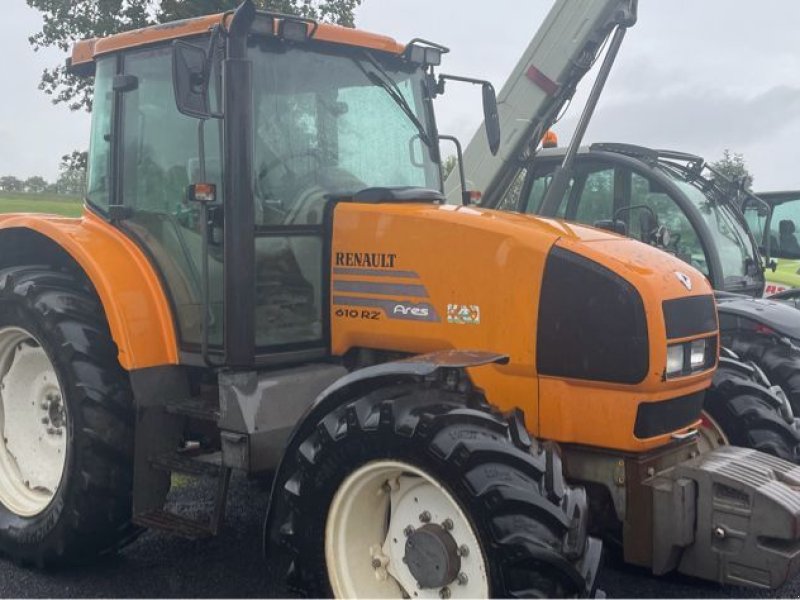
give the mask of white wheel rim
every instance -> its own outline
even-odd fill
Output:
[[[0,329],[0,442],[0,504],[19,516],[32,517],[44,511],[53,499],[62,479],[66,462],[68,430],[66,409],[60,384],[52,363],[42,347],[30,333],[16,326]]]
[[[329,580],[334,596],[338,598],[485,598],[490,595],[485,559],[474,529],[459,505],[448,491],[434,478],[420,469],[407,463],[388,460],[378,460],[360,467],[343,482],[335,494],[327,517],[325,535],[325,555]],[[458,575],[444,586],[422,588],[404,560],[410,528],[417,530],[426,525],[433,525],[438,535],[450,536],[458,549]]]
[[[705,453],[725,445],[731,444],[719,425],[708,412],[703,411],[701,415],[701,423],[698,429],[698,446],[701,453]]]

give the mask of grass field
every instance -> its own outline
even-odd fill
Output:
[[[0,214],[20,212],[31,212],[55,214],[72,217],[80,216],[82,209],[82,202],[80,198],[74,197],[41,194],[11,193],[0,193]]]

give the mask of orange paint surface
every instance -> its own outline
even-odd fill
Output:
[[[670,435],[640,441],[633,433],[639,403],[657,402],[701,391],[711,384],[712,371],[663,382],[667,343],[662,307],[663,300],[713,293],[704,277],[681,261],[644,244],[595,229],[527,216],[456,206],[341,203],[335,210],[332,256],[332,342],[334,354],[342,355],[352,348],[371,348],[420,353],[444,349],[467,349],[509,354],[510,364],[475,368],[470,372],[478,386],[486,391],[489,401],[502,410],[524,409],[528,430],[542,438],[638,452],[663,445]],[[638,288],[645,306],[650,348],[650,370],[642,383],[631,385],[542,377],[536,371],[536,335],[539,293],[546,255],[554,243],[610,268]],[[342,292],[342,280],[350,288],[360,282],[380,282],[401,285],[392,297],[369,292]],[[353,275],[354,261],[383,261],[380,277]],[[343,297],[385,308],[379,319],[364,318],[364,304],[348,306]],[[429,320],[402,319],[390,312],[409,313],[428,310]],[[674,275],[675,269],[691,275],[693,290],[689,292]],[[387,266],[402,276],[390,276]]]
[[[72,65],[77,66],[92,62],[96,57],[118,51],[136,48],[161,42],[205,34],[214,26],[222,24],[226,26],[232,13],[224,13],[177,21],[122,33],[100,39],[83,40],[75,44],[72,55]],[[320,23],[314,34],[313,40],[356,46],[398,54],[405,50],[405,45],[401,44],[389,37],[359,30],[326,23]]]
[[[23,228],[32,230],[52,240],[67,252],[82,268],[95,286],[105,311],[113,338],[118,347],[120,364],[128,370],[178,363],[178,346],[170,307],[156,272],[140,249],[120,231],[84,208],[84,216],[75,219],[35,214],[16,214],[0,216],[0,235],[6,229]]]

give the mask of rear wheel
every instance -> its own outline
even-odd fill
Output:
[[[701,426],[701,445],[706,444],[711,448],[727,443],[738,446],[756,449],[793,462],[800,462],[800,433],[793,422],[788,422],[781,410],[781,400],[767,387],[763,384],[756,369],[751,365],[730,357],[722,357],[713,379],[712,387],[707,391],[704,406],[705,418]]]
[[[557,453],[529,441],[517,416],[505,419],[485,409],[467,408],[461,394],[409,385],[383,389],[341,406],[322,420],[314,433],[300,444],[291,464],[291,476],[275,493],[277,530],[269,533],[270,556],[289,589],[307,596],[425,598],[583,596],[591,592],[599,564],[601,543],[586,536],[588,509],[584,490],[566,485]]]
[[[0,551],[19,561],[40,565],[80,561],[107,551],[132,538],[134,530],[130,525],[132,474],[133,419],[131,397],[127,376],[116,361],[117,352],[104,319],[102,307],[91,288],[77,277],[45,267],[19,267],[0,272],[0,484]]]

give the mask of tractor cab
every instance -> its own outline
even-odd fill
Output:
[[[769,242],[770,256],[774,262],[766,273],[767,278],[765,295],[770,296],[774,294],[787,293],[800,286],[800,223],[800,191],[758,193],[758,196],[769,205],[770,211],[745,210],[744,213],[750,227],[762,248]],[[790,293],[791,297],[795,299],[795,293]]]
[[[119,226],[152,257],[173,305],[184,364],[243,366],[318,359],[328,354],[327,304],[332,205],[353,198],[370,202],[442,202],[442,177],[432,99],[445,90],[443,80],[435,81],[433,70],[448,49],[419,39],[404,46],[389,38],[290,16],[259,12],[247,1],[237,11],[84,42],[76,47],[70,67],[75,73],[95,76],[96,91],[89,167],[88,206]],[[484,85],[486,111],[497,112],[493,89]]]

